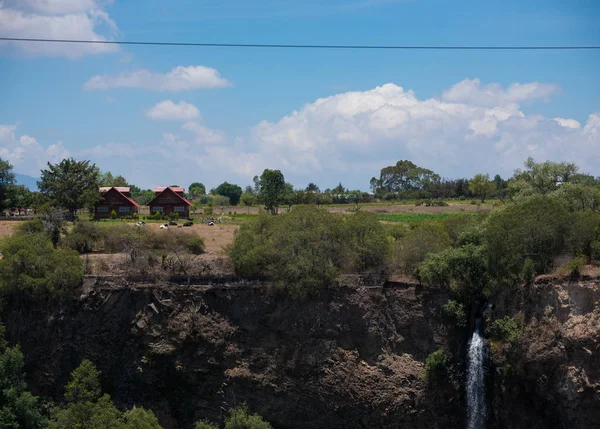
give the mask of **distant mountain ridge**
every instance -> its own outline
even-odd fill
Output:
[[[26,186],[29,190],[33,191],[37,191],[38,190],[37,185],[38,178],[33,177],[16,173],[15,174],[15,180],[17,184]]]

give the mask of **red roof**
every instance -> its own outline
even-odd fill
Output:
[[[99,189],[101,193],[107,192],[111,189],[113,189],[113,188],[119,192],[123,193],[129,193],[130,191],[130,187],[100,187]]]
[[[135,206],[139,208],[139,204],[136,201],[124,194],[124,192],[129,192],[131,188],[127,187],[100,187],[100,192],[104,194],[113,189]]]
[[[182,193],[186,190],[182,187],[168,187],[170,189],[177,193],[178,192],[180,192]],[[167,187],[157,187],[153,189],[155,193],[160,193],[164,191]]]
[[[154,190],[156,193],[155,197],[149,202],[148,201],[147,205],[151,205],[154,201],[160,195],[164,192],[168,190],[170,191],[180,199],[186,204],[191,207],[192,203],[178,193],[179,192],[183,192],[184,188],[174,187],[163,187],[161,188],[155,188]]]

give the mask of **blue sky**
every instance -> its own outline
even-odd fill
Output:
[[[37,176],[47,161],[56,162],[66,156],[89,159],[143,187],[200,181],[214,187],[224,180],[245,185],[265,168],[278,168],[298,188],[314,180],[324,189],[340,182],[349,187],[367,189],[370,178],[399,159],[410,159],[447,177],[464,177],[480,172],[507,176],[527,158],[575,161],[587,172],[600,176],[600,51],[496,51],[274,50],[260,49],[0,43],[0,157],[8,159],[19,173]],[[451,2],[439,0],[264,1],[0,0],[0,36],[127,40],[305,44],[442,45],[600,45],[600,4],[596,1],[474,1]]]

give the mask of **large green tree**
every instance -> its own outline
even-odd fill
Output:
[[[400,160],[395,165],[386,167],[381,170],[379,179],[375,178],[371,179],[371,188],[377,193],[409,193],[419,191],[424,191],[429,186],[440,181],[440,176],[436,174],[432,171],[418,166],[412,162],[407,160]]]
[[[218,186],[215,190],[216,194],[223,196],[228,197],[231,205],[236,205],[239,203],[242,193],[242,189],[240,186],[226,182],[224,182]]]
[[[473,178],[469,183],[469,189],[476,197],[480,198],[482,204],[488,196],[493,193],[496,189],[496,183],[489,180],[489,174],[476,174]]]
[[[522,170],[516,170],[514,176],[509,182],[509,190],[512,195],[533,195],[531,194],[545,195],[557,190],[562,184],[577,182],[578,178],[584,180],[585,175],[578,174],[578,168],[576,164],[563,162],[557,163],[549,161],[538,163],[531,156],[525,163],[525,168]]]
[[[7,200],[8,195],[7,194],[10,187],[14,184],[15,178],[12,170],[12,166],[9,162],[4,160],[0,157],[0,212],[8,207]]]
[[[280,170],[275,170],[265,169],[260,177],[259,196],[260,199],[265,206],[265,209],[274,214],[276,214],[279,206],[286,193],[286,185],[284,177]]]
[[[126,187],[130,186],[124,176],[119,175],[115,176],[110,172],[104,172],[99,175],[99,180],[100,186],[107,187]]]
[[[206,188],[204,184],[198,182],[194,182],[188,186],[188,194],[191,199],[194,199],[206,194]]]
[[[95,164],[90,164],[90,161],[77,161],[72,158],[62,160],[59,164],[52,164],[48,163],[48,169],[41,171],[41,180],[37,183],[41,193],[47,196],[53,205],[75,212],[83,207],[91,210],[100,197],[98,190],[100,184],[99,177],[99,170]]]

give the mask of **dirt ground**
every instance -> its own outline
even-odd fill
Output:
[[[205,224],[195,224],[190,227],[179,228],[185,231],[194,233],[204,239],[206,252],[210,254],[223,254],[226,246],[232,243],[235,230],[239,227],[238,225],[226,224],[215,224],[213,227]],[[160,224],[146,224],[146,228],[159,229]],[[176,227],[171,226],[170,229],[180,229]]]
[[[19,222],[15,221],[0,221],[0,237],[5,237],[13,235]]]

